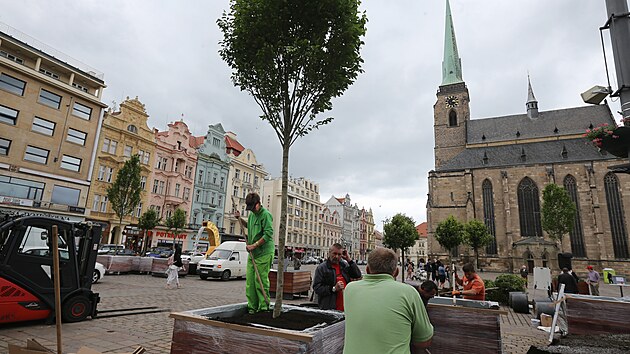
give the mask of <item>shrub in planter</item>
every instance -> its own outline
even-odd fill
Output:
[[[485,278],[484,283],[486,290],[486,300],[489,301],[497,301],[499,290],[497,289],[489,290],[487,289],[495,288],[496,286],[495,281],[487,279],[486,280]]]
[[[504,305],[507,305],[510,292],[520,291],[524,291],[525,281],[520,275],[512,274],[503,274],[498,276],[494,282],[494,287],[497,287],[498,289],[491,291],[489,291],[486,297],[486,300],[491,301],[496,301]],[[487,284],[485,280],[483,284]]]

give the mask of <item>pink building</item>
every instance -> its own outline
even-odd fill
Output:
[[[151,178],[149,205],[158,212],[158,215],[164,219],[172,214],[175,209],[179,207],[185,211],[189,220],[190,216],[195,172],[197,162],[196,139],[189,130],[187,125],[181,120],[168,125],[168,131],[162,131],[154,130],[157,145],[155,164]]]

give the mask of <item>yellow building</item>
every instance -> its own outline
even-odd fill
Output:
[[[0,214],[20,214],[52,217],[72,221],[84,221],[94,158],[103,109],[107,106],[100,101],[104,87],[103,74],[69,57],[6,25],[0,24]]]
[[[113,243],[120,244],[125,241],[121,232],[126,226],[137,224],[138,218],[149,206],[148,200],[149,196],[147,182],[152,170],[156,147],[154,131],[147,126],[148,115],[143,104],[136,98],[132,99],[128,98],[120,104],[120,109],[116,111],[109,110],[104,115],[94,168],[94,172],[88,200],[90,211],[89,219],[106,224],[102,243]],[[126,160],[134,154],[138,154],[140,158],[142,194],[141,202],[132,214],[124,217],[121,226],[119,218],[112,209],[107,197],[107,189],[115,180],[117,173],[123,166]],[[131,227],[125,233],[131,241],[138,232],[135,228]],[[138,245],[132,245],[130,240],[127,244],[127,248],[134,248]]]

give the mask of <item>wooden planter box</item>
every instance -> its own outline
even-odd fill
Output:
[[[306,270],[294,270],[292,271],[285,271],[284,276],[283,299],[292,299],[296,296],[300,296],[304,295],[307,296],[312,283],[311,276],[311,272]],[[269,272],[270,288],[270,297],[275,298],[275,291],[277,284],[278,271],[273,269]]]
[[[229,323],[218,320],[211,320],[207,317],[217,317],[222,318],[239,316],[247,312],[247,304],[243,303],[170,314],[170,317],[175,319],[171,348],[171,354],[203,354],[207,353],[222,354],[246,353],[251,354],[289,353],[320,354],[342,354],[346,322],[343,319],[343,313],[283,305],[283,310],[313,311],[337,316],[341,321],[322,327],[317,326],[301,331],[296,331],[264,326],[248,326]]]
[[[462,352],[462,343],[474,343],[474,349],[472,352],[480,354],[485,353],[489,354],[502,353],[501,330],[501,325],[500,315],[507,314],[507,311],[436,304],[429,303],[427,310],[431,322],[434,328],[434,333],[431,346],[428,350],[432,353],[458,353]]]
[[[567,294],[567,316],[569,333],[581,335],[612,334],[626,334],[630,333],[630,300],[624,300],[620,298],[613,298],[598,296],[587,296]]]
[[[168,268],[168,258],[154,258],[151,264],[151,275],[158,277],[167,277],[166,272]],[[184,267],[180,269],[178,273],[179,277],[185,277],[188,272],[188,266],[189,260],[182,260]]]

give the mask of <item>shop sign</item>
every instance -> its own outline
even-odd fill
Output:
[[[26,210],[22,209],[18,209],[0,208],[0,214],[16,215],[23,216],[32,216],[52,218],[70,222],[80,222],[84,221],[84,218],[80,217],[58,214],[47,212]]]
[[[163,231],[155,231],[155,236],[158,237],[166,238],[179,239],[185,239],[187,238],[187,234],[186,233],[182,233],[175,235],[174,233]]]
[[[0,204],[14,205],[19,206],[27,206],[32,207],[33,205],[33,200],[4,196],[0,196]]]

